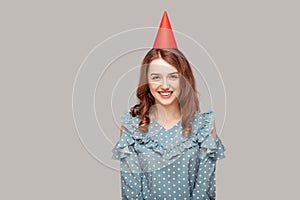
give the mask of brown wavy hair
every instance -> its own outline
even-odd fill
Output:
[[[141,120],[138,127],[141,132],[146,133],[148,132],[148,126],[150,122],[149,113],[151,106],[155,104],[155,99],[151,93],[148,84],[148,77],[147,75],[150,63],[156,59],[161,58],[168,63],[176,68],[179,73],[180,81],[180,93],[178,97],[182,118],[181,122],[182,128],[182,134],[186,136],[190,135],[192,128],[190,121],[195,115],[196,111],[200,111],[200,109],[197,89],[196,91],[195,80],[189,62],[180,50],[174,48],[166,49],[152,48],[145,56],[142,62],[140,70],[139,84],[136,93],[139,103],[130,108],[130,113],[133,117],[138,116]]]

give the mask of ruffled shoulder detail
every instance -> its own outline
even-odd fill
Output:
[[[204,113],[199,112],[196,116],[196,120],[199,126],[198,129],[194,130],[194,135],[200,147],[200,154],[201,158],[203,158],[207,155],[215,160],[217,160],[225,158],[224,152],[225,148],[221,140],[218,135],[216,141],[212,135],[212,131],[214,128],[214,124],[215,118],[214,113],[211,109],[206,112],[202,112]]]
[[[120,137],[118,141],[115,145],[112,150],[113,156],[112,154],[112,159],[119,160],[133,154],[135,152],[134,149],[135,140],[133,136],[134,132],[136,131],[137,127],[133,122],[138,120],[134,119],[129,112],[124,112],[121,117],[121,123],[122,129],[123,129]]]
[[[126,172],[126,169],[132,171],[132,168],[129,169],[128,164],[124,163],[128,161],[137,163],[136,172],[141,172],[157,170],[170,164],[182,155],[182,153],[188,149],[196,146],[200,147],[200,158],[210,157],[214,159],[221,159],[225,157],[223,152],[225,151],[224,147],[219,137],[215,140],[211,134],[214,124],[214,112],[210,109],[209,111],[196,113],[192,121],[193,130],[191,135],[187,137],[182,135],[181,128],[178,132],[178,136],[174,138],[173,142],[163,146],[158,140],[154,139],[153,135],[148,134],[144,135],[138,131],[139,118],[131,116],[129,112],[123,113],[121,123],[124,129],[120,138],[112,150],[113,154],[112,158],[122,160],[121,166]]]
[[[127,132],[133,134],[136,130],[137,132],[139,121],[140,123],[140,119],[137,117],[133,117],[130,113],[126,111],[126,112],[123,113],[121,117],[121,125],[125,128]]]
[[[115,145],[112,150],[113,156],[112,154],[112,159],[119,160],[130,155],[134,153],[133,145],[135,141],[134,140],[127,132],[123,130],[122,134],[119,140]]]

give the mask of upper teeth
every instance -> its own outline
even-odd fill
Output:
[[[161,92],[162,95],[168,95],[172,92],[163,93]]]

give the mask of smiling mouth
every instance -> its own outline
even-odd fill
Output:
[[[159,94],[164,97],[168,97],[172,95],[171,94],[174,92],[172,91],[165,92],[159,91],[158,91]]]

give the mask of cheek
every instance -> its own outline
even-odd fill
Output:
[[[156,91],[157,87],[157,85],[152,83],[149,83],[148,86],[152,94],[153,93]]]
[[[175,83],[174,82],[173,89],[174,87],[176,94],[177,92],[177,96],[179,94],[181,90],[180,86],[179,81]]]
[[[178,79],[177,81],[173,81],[170,85],[173,87],[171,88],[178,89],[180,88],[180,83]]]

